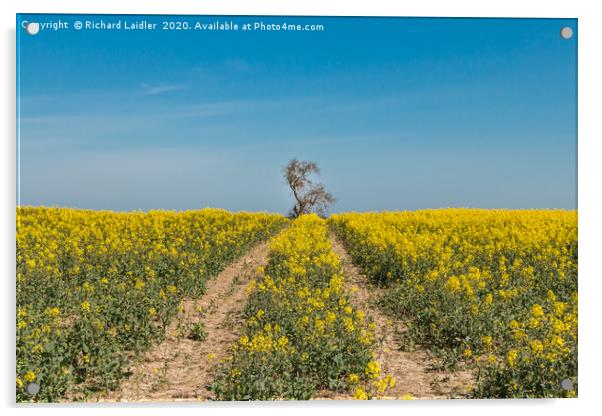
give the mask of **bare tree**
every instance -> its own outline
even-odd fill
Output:
[[[299,161],[295,158],[290,161],[283,169],[283,174],[287,184],[291,190],[295,203],[293,207],[289,213],[289,217],[296,218],[301,215],[313,212],[321,216],[325,216],[329,205],[336,201],[333,195],[326,191],[324,185],[320,183],[314,183],[310,177],[312,174],[319,175],[320,171],[316,163],[308,161]]]

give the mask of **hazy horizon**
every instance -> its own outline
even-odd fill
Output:
[[[140,212],[145,213],[162,211],[169,212],[178,212],[197,211],[207,209],[223,210],[234,213],[241,213],[245,212],[254,213],[260,213],[279,214],[286,215],[287,213],[272,211],[231,210],[213,206],[208,206],[196,208],[184,209],[175,209],[155,208],[145,209],[123,210],[85,208],[70,206],[61,206],[57,205],[53,206],[43,205],[17,205],[17,208],[36,208],[59,209],[70,209],[74,210],[123,213],[133,213]],[[361,213],[407,212],[413,212],[435,210],[462,209],[463,210],[487,210],[510,211],[577,211],[577,208],[572,209],[558,208],[488,208],[459,206],[450,206],[446,207],[421,208],[415,209],[379,210],[357,211],[359,210],[328,212],[326,217],[336,214]]]

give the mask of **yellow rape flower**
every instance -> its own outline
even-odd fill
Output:
[[[445,285],[446,288],[451,291],[456,291],[460,290],[461,286],[461,284],[459,278],[455,276],[451,276],[447,281]]]
[[[516,364],[516,363],[518,356],[518,351],[514,349],[511,349],[507,354],[507,360],[508,364],[512,369]]]
[[[530,343],[530,347],[532,351],[535,355],[538,355],[542,353],[544,348],[544,347],[541,341],[537,340],[535,340]]]
[[[359,381],[359,376],[356,374],[353,373],[349,375],[348,379],[350,384],[357,384]]]
[[[532,307],[531,312],[533,317],[537,319],[537,318],[541,318],[544,314],[543,308],[538,304],[534,304]]]
[[[487,348],[491,348],[492,346],[492,342],[493,340],[491,336],[483,336],[481,339],[483,346]]]
[[[81,304],[81,311],[84,313],[89,313],[90,311],[90,302],[88,301],[83,301]]]
[[[354,399],[359,400],[368,400],[368,396],[366,392],[363,388],[359,387],[358,387],[355,392],[354,395]]]
[[[365,374],[371,379],[373,379],[377,377],[380,373],[380,366],[378,362],[376,361],[370,361],[367,365],[365,370]]]

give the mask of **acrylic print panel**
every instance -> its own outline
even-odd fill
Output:
[[[576,397],[578,392],[577,331],[577,227],[576,150],[577,20],[568,19],[406,18],[19,14],[17,18],[18,144],[16,397],[18,402],[115,402],[245,400],[520,398]]]

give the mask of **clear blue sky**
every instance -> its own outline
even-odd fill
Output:
[[[110,31],[44,30],[34,37],[17,30],[20,150],[20,203],[24,205],[50,205],[112,210],[190,209],[208,206],[239,210],[287,212],[291,199],[281,176],[281,167],[294,157],[316,161],[322,169],[321,179],[338,200],[332,211],[399,210],[443,207],[576,208],[576,168],[577,20],[568,19],[283,18],[236,17],[235,22],[323,23],[324,32]],[[20,15],[19,19],[31,21],[86,20],[90,16]],[[560,36],[562,26],[572,26],[575,36],[568,41]],[[104,21],[143,19],[135,16],[103,16]],[[209,22],[231,18],[189,17],[189,21]],[[160,23],[163,17],[145,17],[149,21]]]

